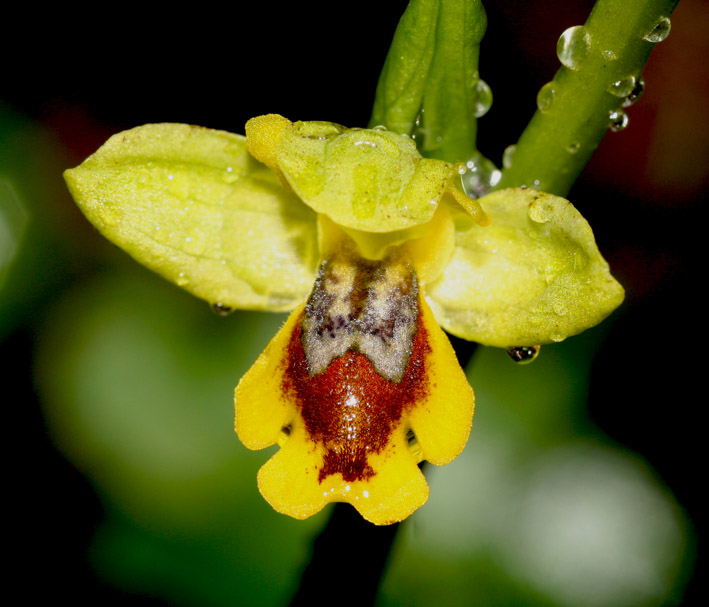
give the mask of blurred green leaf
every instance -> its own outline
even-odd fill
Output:
[[[293,574],[305,558],[308,538],[323,521],[322,515],[304,523],[286,518],[265,507],[256,487],[256,472],[263,459],[240,445],[233,431],[233,390],[238,381],[283,320],[280,316],[241,312],[224,319],[211,312],[208,306],[136,266],[126,275],[113,275],[73,290],[52,312],[42,335],[36,372],[50,430],[57,445],[91,480],[105,504],[108,517],[94,543],[93,560],[106,576],[122,587],[175,599],[176,604],[213,605],[254,600],[265,605],[279,605],[295,590]]]

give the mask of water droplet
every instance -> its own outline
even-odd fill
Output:
[[[387,127],[383,125],[377,125],[373,127],[373,130],[378,131],[387,131]]]
[[[563,341],[566,337],[565,335],[558,333],[552,333],[550,336],[551,341],[555,342],[559,342]]]
[[[531,220],[537,223],[547,223],[551,218],[551,212],[548,204],[536,197],[529,206],[528,211],[528,215]]]
[[[552,304],[552,308],[555,314],[560,316],[564,316],[568,314],[568,308],[566,304],[562,301],[554,301]]]
[[[461,176],[461,180],[465,193],[472,198],[478,198],[488,193],[490,189],[499,183],[501,176],[501,171],[489,160],[477,152],[476,155],[465,162],[466,172]]]
[[[485,115],[489,110],[492,104],[493,97],[492,96],[492,92],[488,84],[483,79],[478,79],[475,85],[476,100],[473,108],[473,112],[476,118],[479,118]]]
[[[617,97],[623,98],[627,98],[635,88],[636,84],[636,79],[633,75],[613,82],[608,86],[607,91]]]
[[[623,130],[627,127],[629,122],[629,118],[627,114],[622,110],[617,110],[609,113],[609,127],[612,132],[618,132]]]
[[[231,307],[220,302],[216,302],[211,305],[212,310],[217,314],[221,316],[226,316],[230,314],[235,310]]]
[[[557,55],[560,62],[566,67],[573,70],[578,69],[582,61],[588,56],[591,46],[591,37],[585,26],[573,26],[564,31],[561,35],[557,43]]]
[[[641,76],[637,81],[633,89],[627,96],[622,105],[624,107],[628,107],[634,104],[638,100],[645,88],[645,81]]]
[[[572,154],[576,154],[579,150],[581,146],[579,142],[575,142],[575,143],[570,144],[567,148],[568,153]]]
[[[427,132],[424,126],[424,109],[421,108],[414,122],[411,137],[419,150],[424,149],[427,137]]]
[[[504,149],[502,160],[503,167],[508,169],[512,166],[513,158],[514,154],[516,150],[516,145],[513,144]]]
[[[603,54],[604,59],[608,61],[613,61],[617,60],[617,55],[611,50],[606,49],[608,50],[604,50],[602,54]]]
[[[643,39],[652,43],[657,43],[665,40],[670,33],[671,27],[671,20],[667,17],[660,17],[650,31],[642,37]]]
[[[536,359],[540,351],[540,345],[535,345],[533,346],[514,346],[506,349],[507,353],[513,361],[519,364],[526,364],[530,363]]]
[[[542,86],[537,95],[537,107],[540,112],[544,113],[548,111],[554,100],[556,93],[556,84],[552,81]]]
[[[186,286],[189,282],[189,279],[186,277],[184,272],[180,272],[177,277],[176,280],[177,285],[181,286],[182,287]]]

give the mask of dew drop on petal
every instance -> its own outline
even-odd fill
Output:
[[[514,346],[506,349],[507,353],[513,361],[519,364],[526,364],[530,363],[536,359],[540,351],[541,346],[537,345],[532,346]]]
[[[588,56],[591,46],[591,37],[585,26],[573,26],[564,31],[561,35],[557,43],[557,56],[560,62],[566,67],[573,70],[578,69],[582,61]]]
[[[226,316],[232,313],[234,310],[233,308],[224,304],[220,302],[216,302],[211,305],[212,310],[217,314],[221,316]]]
[[[628,107],[634,104],[639,98],[642,94],[645,87],[645,80],[641,77],[637,79],[637,80],[635,85],[633,89],[627,96],[623,102],[622,107]]]
[[[627,98],[635,88],[636,84],[636,79],[633,75],[628,77],[620,79],[611,83],[607,88],[607,91],[617,97],[622,98]]]
[[[537,223],[545,223],[551,220],[551,213],[548,205],[536,198],[529,206],[528,211],[528,215],[531,220]]]
[[[649,32],[644,35],[643,39],[649,42],[654,43],[662,42],[670,34],[671,26],[671,20],[667,17],[660,17]]]
[[[617,60],[617,56],[616,53],[611,50],[607,49],[602,52],[602,53],[605,60],[609,61],[613,61]]]
[[[556,84],[552,81],[542,86],[537,95],[537,108],[542,113],[546,113],[552,105],[556,95]]]
[[[492,96],[492,92],[488,84],[483,79],[478,79],[475,85],[476,100],[474,105],[473,112],[476,118],[479,118],[485,115],[489,110],[492,104],[493,97]]]
[[[629,122],[629,118],[627,114],[622,110],[617,110],[609,113],[609,129],[613,132],[618,132],[623,130],[627,127]]]
[[[567,152],[571,154],[576,154],[579,150],[581,146],[579,142],[577,142],[570,144],[567,148]]]

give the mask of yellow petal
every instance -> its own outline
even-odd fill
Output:
[[[409,422],[422,451],[423,458],[436,465],[444,465],[453,460],[463,449],[467,441],[471,430],[474,410],[474,393],[465,375],[458,362],[454,351],[447,337],[438,325],[429,307],[422,300],[421,305],[422,323],[427,335],[431,353],[426,359],[426,369],[429,386],[427,394],[409,414]]]
[[[235,429],[241,441],[248,449],[261,449],[276,443],[283,428],[289,425],[295,415],[295,403],[282,392],[290,341],[294,330],[300,321],[305,304],[301,304],[289,316],[286,322],[245,375],[240,380],[235,390]]]
[[[492,218],[491,226],[481,228],[459,211],[455,216],[457,246],[443,275],[427,287],[427,298],[441,327],[455,335],[484,344],[501,347],[542,344],[561,340],[597,324],[615,309],[623,300],[623,289],[610,274],[608,265],[599,252],[589,225],[571,203],[559,197],[529,189],[509,189],[495,192],[480,199],[482,205]]]

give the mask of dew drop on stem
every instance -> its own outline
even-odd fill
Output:
[[[663,16],[658,19],[650,31],[643,36],[643,39],[649,42],[654,43],[661,42],[666,39],[670,32],[671,28],[671,22],[669,18]]]
[[[483,79],[478,79],[475,85],[476,99],[473,110],[475,117],[479,118],[485,115],[489,110],[492,104],[492,92],[488,84]]]
[[[627,127],[629,122],[629,118],[627,114],[621,109],[609,113],[609,129],[613,132],[618,132],[623,130]]]
[[[557,57],[562,64],[569,69],[576,70],[588,55],[591,48],[591,37],[585,26],[573,26],[564,31],[561,35],[557,43]]]
[[[634,104],[639,98],[643,92],[645,87],[645,81],[641,76],[637,81],[633,89],[627,96],[623,102],[622,107],[628,107]]]
[[[627,98],[635,88],[636,84],[636,80],[635,76],[628,76],[628,77],[617,80],[613,82],[607,87],[607,91],[613,95],[620,98]]]
[[[556,87],[554,82],[549,82],[542,86],[537,95],[537,108],[542,113],[546,113],[552,105],[556,95]]]

